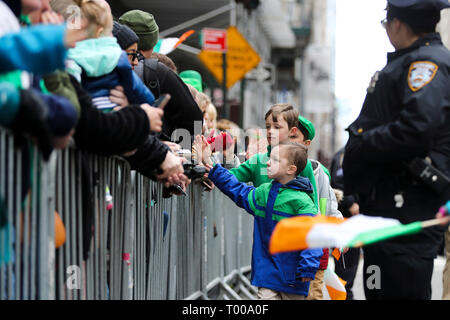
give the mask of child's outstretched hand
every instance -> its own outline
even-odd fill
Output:
[[[201,164],[208,165],[212,165],[212,163],[210,159],[211,155],[211,150],[209,145],[205,137],[203,136],[197,135],[195,138],[193,148],[193,154],[195,159]]]

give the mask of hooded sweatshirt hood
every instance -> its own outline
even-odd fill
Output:
[[[100,37],[102,38],[90,39],[78,42],[75,48],[68,50],[68,58],[73,60],[85,71],[87,76],[92,77],[99,77],[108,74],[115,69],[122,53],[122,50],[118,43],[116,38],[112,37]]]
[[[313,187],[309,179],[305,177],[299,176],[298,177],[288,182],[289,183],[280,186],[283,188],[287,188],[302,191],[308,193],[312,193],[313,191]]]

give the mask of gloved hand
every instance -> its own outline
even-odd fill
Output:
[[[42,154],[45,161],[47,161],[53,149],[53,137],[46,121],[47,106],[38,95],[31,90],[21,90],[20,93],[21,103],[17,114],[12,124],[11,129],[16,133],[20,134],[25,133],[37,139],[37,144],[39,149]]]
[[[213,153],[219,151],[224,151],[228,149],[234,143],[233,139],[229,133],[225,132],[221,132],[220,134],[214,137],[210,137],[206,140],[210,145],[211,150]]]

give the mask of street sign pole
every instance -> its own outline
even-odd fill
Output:
[[[223,118],[228,119],[229,119],[228,105],[227,100],[227,56],[226,52],[222,52],[222,70],[223,74],[222,81],[223,100],[222,113]]]
[[[219,111],[222,117],[228,119],[230,118],[231,112],[227,95],[227,90],[237,82],[243,79],[248,72],[256,67],[260,63],[261,59],[257,53],[246,40],[236,27],[231,26],[225,30],[207,28],[203,29],[202,51],[198,55],[199,58],[209,70],[221,86],[222,98],[222,106],[223,110]],[[268,71],[264,72],[270,76]]]

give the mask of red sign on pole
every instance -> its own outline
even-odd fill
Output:
[[[207,51],[211,51],[226,52],[227,50],[227,30],[221,29],[204,28],[202,31],[202,49]]]

